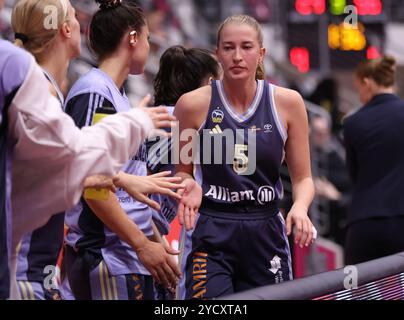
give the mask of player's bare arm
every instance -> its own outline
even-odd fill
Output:
[[[308,118],[302,97],[296,91],[284,88],[277,87],[275,93],[275,102],[279,112],[287,131],[288,137],[285,147],[286,159],[292,183],[293,193],[293,206],[288,214],[286,222],[287,226],[287,233],[290,234],[292,230],[292,225],[296,224],[295,242],[302,246],[310,244],[313,238],[313,226],[308,216],[308,212],[309,206],[314,196],[314,186],[311,174],[309,144],[308,138],[309,134]]]

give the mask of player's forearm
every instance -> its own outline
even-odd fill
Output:
[[[151,239],[152,241],[163,244],[164,241],[158,229],[153,220],[151,222],[153,231],[153,235]]]
[[[86,148],[91,149],[103,149],[110,161],[115,173],[135,153],[143,142],[147,135],[154,127],[153,123],[147,114],[143,111],[139,109],[132,109],[131,111],[118,113],[104,118],[94,126],[82,128],[80,137],[83,142],[83,153]]]
[[[86,202],[100,220],[123,241],[127,243],[136,251],[143,246],[148,239],[135,223],[130,219],[120,205],[115,195],[111,191],[110,197],[106,200],[86,200]]]
[[[294,183],[293,184],[293,207],[297,207],[307,212],[314,197],[315,191],[314,185],[313,181],[311,177],[306,177]]]

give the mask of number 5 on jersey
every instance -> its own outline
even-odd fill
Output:
[[[248,149],[247,145],[237,144],[235,144],[234,157],[233,168],[236,173],[240,175],[244,174],[248,169],[248,158],[246,154],[246,152]]]

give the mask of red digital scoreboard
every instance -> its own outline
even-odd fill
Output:
[[[296,12],[302,15],[306,15],[315,14],[319,15],[323,14],[328,10],[331,14],[336,15],[340,15],[344,14],[345,7],[349,5],[355,5],[359,15],[380,15],[383,11],[383,7],[382,0],[355,0],[351,1],[341,0],[295,0],[294,5]]]
[[[314,70],[352,69],[361,61],[378,57],[383,50],[384,38],[384,24],[386,20],[383,0],[288,0],[288,50],[290,63],[296,67],[298,71],[304,73]]]

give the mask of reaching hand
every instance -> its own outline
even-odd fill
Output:
[[[153,138],[151,137],[158,136],[169,137],[171,134],[163,130],[157,130],[160,129],[167,128],[171,128],[175,126],[176,117],[170,114],[164,106],[156,107],[146,107],[150,100],[150,95],[146,95],[143,99],[139,104],[139,108],[140,108],[149,115],[156,129],[149,133],[148,138]]]
[[[315,229],[309,218],[307,214],[307,210],[292,207],[287,216],[286,223],[286,228],[288,237],[291,233],[293,224],[296,226],[295,243],[300,245],[301,249],[305,244],[306,247],[310,245],[315,239],[314,235]]]
[[[174,260],[170,255],[178,253],[172,248],[169,253],[166,248],[161,244],[148,240],[141,247],[136,250],[137,255],[142,263],[151,274],[157,283],[161,283],[165,287],[171,289],[175,288],[178,283],[178,279],[182,276],[178,266]]]
[[[160,205],[156,202],[148,198],[148,194],[156,193],[169,196],[174,198],[180,200],[181,196],[173,191],[174,190],[185,188],[185,184],[181,184],[182,178],[178,177],[170,177],[171,172],[167,171],[163,172],[148,176],[137,176],[121,172],[113,179],[114,183],[119,187],[123,188],[128,194],[136,200],[144,203],[156,210],[160,210]]]
[[[196,215],[198,211],[202,201],[202,189],[200,185],[193,179],[188,178],[183,181],[186,189],[180,189],[177,193],[183,196],[179,203],[178,210],[179,221],[181,225],[185,225],[186,231],[193,229],[195,225]]]

